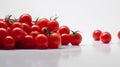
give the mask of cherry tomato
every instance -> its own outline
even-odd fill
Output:
[[[27,23],[22,23],[23,27],[23,30],[29,34],[31,32],[31,28],[30,25],[26,24]]]
[[[40,28],[47,27],[48,23],[49,25],[49,20],[45,18],[41,18],[37,23],[37,24]]]
[[[73,46],[79,46],[82,40],[82,38],[81,34],[76,31],[77,32],[73,32],[72,30],[72,34],[70,36],[70,41]]]
[[[33,49],[35,47],[34,40],[33,36],[29,35],[25,35],[25,36],[22,41],[21,48],[26,49]]]
[[[32,23],[32,19],[31,15],[25,13],[23,14],[19,17],[19,21],[22,23],[26,23],[30,25],[31,27]]]
[[[48,40],[46,35],[42,34],[38,34],[35,38],[34,41],[35,39],[35,44],[37,49],[44,49],[48,48]]]
[[[15,22],[11,25],[11,29],[15,28],[16,27],[23,28],[23,25],[19,22]]]
[[[118,33],[118,37],[120,40],[120,30]]]
[[[6,28],[7,30],[7,25],[4,21],[0,21],[0,28]]]
[[[70,42],[70,34],[67,34],[65,33],[61,35],[61,44],[64,45],[68,45]]]
[[[33,36],[34,39],[39,33],[38,31],[32,31],[31,30],[30,35]]]
[[[61,26],[58,31],[60,34],[65,34],[63,33],[69,34],[70,32],[70,30],[68,26]]]
[[[100,37],[100,38],[102,42],[107,44],[108,43],[111,41],[111,37],[112,38],[110,33],[108,32],[103,32]]]
[[[54,20],[50,20],[50,21],[47,27],[49,28],[47,29],[51,32],[55,32],[59,29],[59,25],[58,21]]]
[[[15,42],[14,38],[10,36],[6,36],[3,40],[3,49],[13,49],[15,46]]]
[[[8,30],[4,28],[0,28],[0,41],[2,41],[8,34]]]
[[[95,30],[93,33],[93,37],[95,41],[99,41],[100,40],[100,36],[102,33],[102,31],[100,30]]]
[[[15,28],[11,30],[11,35],[16,41],[20,41],[23,40],[24,36],[26,35],[24,30],[18,27]]]
[[[32,25],[31,27],[31,31],[38,31],[39,33],[40,29],[38,25]]]

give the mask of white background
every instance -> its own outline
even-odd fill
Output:
[[[15,17],[17,17],[18,18],[21,14],[26,13],[30,13],[33,18],[34,19],[38,17],[43,18],[43,17],[48,18],[57,14],[59,17],[58,22],[59,20],[60,25],[67,25],[69,26],[71,30],[79,30],[81,33],[83,38],[82,42],[79,47],[65,47],[64,49],[46,50],[12,50],[10,51],[0,50],[0,67],[74,67],[72,66],[79,67],[105,67],[111,67],[115,66],[116,67],[120,67],[120,53],[120,42],[117,37],[117,34],[120,29],[120,0],[0,0],[0,17],[4,18],[6,15],[11,14]],[[100,42],[95,42],[92,37],[92,32],[97,29],[101,29],[99,30],[110,32],[112,36],[112,41],[109,43],[111,44],[103,44]]]

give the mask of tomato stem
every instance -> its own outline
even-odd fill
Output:
[[[36,24],[38,22],[39,18],[38,16],[35,21],[32,21]]]
[[[78,30],[76,31],[71,30],[72,34],[75,35],[76,35],[77,32],[80,32]]]
[[[52,33],[46,28],[44,28],[44,32],[48,33],[46,34],[50,36]]]

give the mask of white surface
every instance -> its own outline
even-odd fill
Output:
[[[39,16],[40,18],[45,17],[49,18],[51,16],[56,14],[60,16],[58,20],[60,23],[60,25],[67,25],[73,30],[80,30],[83,37],[83,40],[80,47],[71,47],[62,49],[52,50],[14,50],[8,51],[0,50],[0,67],[74,67],[72,66],[79,67],[104,67],[111,67],[115,66],[116,67],[120,67],[120,63],[119,65],[120,59],[119,60],[120,54],[120,45],[119,41],[117,37],[117,33],[120,29],[119,24],[120,26],[120,0],[0,0],[0,17],[4,17],[5,15],[12,14],[16,17],[18,18],[22,13],[28,13],[32,15],[33,19],[34,19]],[[96,29],[101,29],[102,31],[106,31],[110,32],[112,36],[112,40],[110,44],[106,45],[105,45],[100,42],[94,42],[92,36],[92,32]]]

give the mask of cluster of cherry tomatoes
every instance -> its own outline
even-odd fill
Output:
[[[60,47],[60,45],[68,45],[70,43],[77,46],[81,43],[82,39],[82,38],[81,34],[77,31],[71,31],[70,33],[70,28],[68,26],[64,25],[60,26],[59,22],[57,20],[58,17],[51,18],[50,20],[46,18],[39,18],[41,19],[37,18],[34,22],[32,19],[31,15],[29,14],[22,14],[18,19],[14,19],[12,18],[11,20],[11,16],[13,15],[10,15],[3,19],[0,19],[0,49],[48,49],[48,48],[52,49],[56,49]]]

